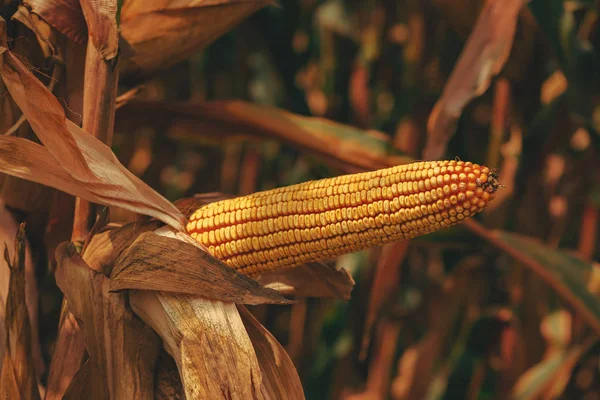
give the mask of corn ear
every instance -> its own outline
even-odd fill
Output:
[[[298,184],[256,193],[246,196],[215,202],[201,207],[192,214],[187,225],[188,234],[207,247],[210,253],[242,273],[251,275],[282,268],[289,268],[313,261],[329,259],[344,254],[399,240],[408,239],[451,226],[479,212],[492,200],[499,185],[496,173],[484,166],[462,161],[434,161],[410,163],[370,172],[346,175]]]

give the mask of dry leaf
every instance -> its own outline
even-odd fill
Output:
[[[455,123],[469,101],[485,92],[489,86],[492,77],[500,72],[510,54],[515,33],[519,12],[525,0],[488,0],[477,21],[451,74],[440,97],[430,115],[427,128],[428,132],[427,144],[422,154],[425,160],[434,160],[443,157],[446,150],[447,144],[454,132]]]
[[[271,271],[263,274],[257,278],[258,282],[265,287],[274,289],[283,294],[299,297],[332,297],[347,301],[350,299],[350,295],[355,283],[351,275],[343,268],[339,270],[327,263],[316,262],[307,264],[296,268]]]
[[[409,162],[409,158],[400,155],[393,150],[390,141],[381,133],[366,131],[320,118],[299,116],[276,108],[237,101],[219,101],[201,104],[180,103],[178,104],[132,101],[117,111],[117,123],[142,125],[154,123],[154,118],[173,121],[171,132],[174,139],[193,141],[195,136],[203,137],[210,136],[215,137],[222,141],[223,137],[240,138],[254,137],[279,140],[293,145],[325,159],[331,164],[340,167],[346,172],[359,172],[378,169]]]
[[[167,68],[185,59],[229,30],[246,17],[269,4],[270,0],[192,0],[162,1],[130,0],[124,3],[121,15],[121,33],[123,38],[135,53],[122,68],[123,75],[142,73],[146,74],[153,71]]]
[[[132,309],[162,337],[165,349],[176,361],[187,398],[212,400],[223,399],[241,400],[262,399],[262,374],[252,345],[235,305],[187,295],[170,295],[163,292],[131,290],[129,296]]]
[[[81,9],[79,0],[27,0],[27,4],[33,12],[41,17],[54,28],[74,41],[80,44],[86,43],[87,37],[87,25]]]
[[[159,349],[159,342],[157,337],[148,326],[134,316],[127,306],[126,295],[110,293],[108,279],[102,274],[91,270],[77,252],[73,244],[64,243],[56,249],[57,268],[56,273],[56,280],[82,330],[89,355],[87,366],[80,370],[71,383],[66,397],[76,399],[85,398],[91,395],[96,399],[153,399],[153,377],[154,365]]]
[[[48,185],[93,202],[121,207],[136,212],[153,216],[178,229],[183,231],[183,216],[173,205],[121,165],[109,147],[66,119],[63,109],[58,101],[28,69],[7,48],[3,21],[0,25],[0,73],[11,95],[21,109],[44,146],[43,148],[28,142],[9,140],[18,138],[9,138],[3,137],[0,146],[4,148],[0,156],[0,171]]]
[[[252,279],[236,272],[234,269],[221,262],[202,249],[194,239],[183,233],[160,229],[155,233],[149,232],[141,234],[129,248],[125,250],[116,262],[111,277],[111,290],[133,289],[162,291],[197,295],[212,299],[245,304],[261,304],[265,303],[284,304],[292,303],[275,290],[264,288]],[[175,237],[165,237],[160,234],[167,234]]]
[[[274,400],[284,399],[289,400],[304,399],[304,392],[296,369],[289,356],[281,345],[265,327],[259,323],[256,319],[245,307],[240,305],[238,309],[243,322],[254,348],[263,376],[263,394],[265,399]]]
[[[117,0],[80,0],[81,8],[87,24],[88,34],[101,57],[106,60],[110,60],[116,57],[118,52],[119,44],[118,30],[116,17],[118,8],[117,4]]]
[[[24,224],[21,224],[15,240],[15,250],[13,259],[11,262],[8,247],[4,248],[4,257],[11,271],[6,307],[6,348],[2,362],[0,377],[0,393],[3,399],[26,400],[34,400],[40,398],[31,350],[32,332],[26,302],[25,260],[26,248]]]

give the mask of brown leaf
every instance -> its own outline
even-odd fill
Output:
[[[122,37],[132,49],[134,54],[123,67],[122,71],[125,76],[142,72],[146,74],[153,71],[167,68],[187,58],[195,52],[212,42],[242,20],[272,2],[268,0],[211,0],[205,1],[191,0],[163,1],[129,0],[123,6],[120,25]]]
[[[335,267],[329,264],[320,262],[317,262],[290,269],[282,269],[265,273],[256,279],[262,285],[268,288],[272,288],[285,295],[301,297],[332,297],[347,301],[350,299],[350,295],[355,283],[351,275],[344,269],[337,270]]]
[[[235,305],[188,295],[174,295],[153,291],[130,290],[130,303],[134,311],[161,336],[166,350],[176,361],[187,399],[237,399],[241,400],[262,399],[262,374],[252,345]]]
[[[0,166],[3,172],[48,185],[93,202],[120,207],[140,213],[153,216],[178,229],[183,231],[183,216],[173,205],[121,165],[109,147],[66,119],[63,109],[59,102],[43,85],[7,48],[4,23],[0,23],[0,73],[10,93],[25,115],[44,147],[10,141],[4,137],[2,143],[6,150],[16,150],[20,145],[20,150],[29,153],[27,158],[24,153],[9,154],[5,151],[0,156]],[[16,168],[5,161],[12,159],[22,167],[26,165],[30,169]],[[37,175],[39,174],[45,178],[43,183]],[[31,168],[40,168],[32,174]]]
[[[11,271],[6,307],[6,348],[2,363],[2,370],[0,376],[0,392],[5,399],[34,400],[40,398],[31,350],[32,333],[26,301],[25,262],[26,246],[24,224],[21,224],[15,240],[15,248],[14,257],[11,262],[8,248],[5,243],[4,257]]]
[[[484,93],[489,86],[492,76],[498,74],[504,65],[510,53],[515,33],[519,12],[524,2],[523,0],[488,0],[473,29],[442,93],[430,115],[428,122],[428,134],[427,143],[423,152],[423,157],[427,160],[434,160],[443,157],[447,144],[454,132],[454,126],[456,121],[460,116],[464,107],[474,98]]]
[[[119,44],[118,30],[116,18],[117,10],[117,0],[80,0],[81,8],[87,24],[88,34],[101,57],[107,60],[111,60],[117,56]]]
[[[366,131],[320,118],[299,116],[276,108],[239,101],[219,101],[201,104],[181,103],[176,104],[170,103],[132,101],[117,111],[117,123],[134,123],[140,125],[151,124],[155,119],[172,120],[177,129],[171,130],[175,139],[193,141],[195,136],[201,137],[210,136],[217,137],[221,142],[226,135],[232,138],[253,137],[264,139],[276,139],[290,144],[323,158],[331,164],[348,172],[357,172],[377,169],[409,162],[409,158],[394,152],[388,139],[381,139],[386,136],[377,132]]]
[[[262,287],[256,281],[237,272],[232,268],[221,262],[203,250],[195,240],[183,233],[161,230],[141,234],[128,249],[124,251],[116,262],[111,277],[111,290],[133,289],[162,291],[197,295],[212,299],[245,304],[261,304],[265,303],[284,304],[292,303],[275,290]]]
[[[80,5],[79,0],[28,0],[27,3],[31,8],[33,12],[41,17],[54,28],[74,41],[80,44],[86,43],[87,37],[87,26]]]
[[[56,277],[57,284],[63,292],[71,310],[83,332],[89,356],[89,371],[81,371],[75,376],[67,393],[72,399],[89,398],[90,394],[96,399],[153,399],[153,374],[155,360],[158,354],[159,342],[157,337],[148,326],[134,316],[127,306],[126,295],[109,293],[107,277],[90,269],[77,252],[72,243],[64,243],[57,248],[56,255],[57,262]]]
[[[238,305],[238,310],[254,348],[263,376],[263,394],[266,399],[276,400],[281,399],[291,400],[298,399],[304,399],[304,392],[296,369],[289,356],[281,345],[265,327],[242,305]]]

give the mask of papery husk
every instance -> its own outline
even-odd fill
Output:
[[[481,95],[488,89],[492,77],[500,72],[509,57],[515,34],[520,9],[525,4],[524,0],[488,0],[480,15],[442,92],[429,117],[427,127],[428,134],[427,141],[423,154],[425,160],[434,160],[442,158],[445,153],[447,144],[454,132],[456,122],[460,116],[464,107],[474,98]]]
[[[56,251],[57,264],[56,277],[57,283],[65,295],[70,310],[76,318],[84,336],[89,358],[87,362],[74,377],[64,398],[75,399],[87,398],[98,399],[153,399],[154,364],[160,347],[158,338],[152,330],[135,316],[128,307],[126,294],[120,293],[110,293],[108,277],[89,268],[72,243],[63,243]]]
[[[119,257],[111,274],[110,290],[138,289],[198,295],[215,300],[246,304],[287,304],[291,303],[275,290],[264,288],[251,278],[241,274],[212,256],[187,234],[173,231],[169,226],[155,231],[141,234]]]
[[[162,337],[164,348],[175,360],[188,399],[205,399],[209,400],[228,399],[246,400],[255,399],[264,399],[262,392],[262,374],[252,345],[241,319],[235,304],[212,300],[190,295],[174,294],[152,291],[130,290],[130,304],[137,315],[149,325]]]
[[[0,171],[6,173],[47,185],[96,203],[117,206],[136,212],[153,216],[178,229],[183,230],[183,217],[173,205],[121,165],[110,148],[65,118],[64,110],[58,101],[29,70],[8,50],[3,21],[0,25],[0,74],[11,95],[23,112],[34,131],[44,145],[42,147],[20,138],[0,137]]]
[[[31,348],[32,334],[26,298],[26,281],[25,277],[26,245],[24,224],[21,224],[15,239],[14,252],[12,262],[6,243],[4,251],[4,258],[10,270],[10,279],[6,304],[5,327],[6,337],[5,342],[6,348],[2,360],[0,378],[0,394],[3,399],[20,400],[35,400],[40,399],[40,395],[37,382]]]

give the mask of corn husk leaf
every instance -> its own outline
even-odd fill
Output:
[[[89,38],[91,38],[93,44],[102,58],[106,60],[111,60],[117,56],[119,45],[119,41],[117,21],[117,15],[118,9],[117,0],[80,0],[81,8],[87,25]]]
[[[355,283],[352,277],[344,268],[338,269],[328,263],[320,262],[306,264],[289,270],[285,269],[268,272],[263,274],[257,278],[258,282],[265,287],[274,289],[285,295],[300,297],[327,297],[336,298],[347,301],[350,299],[350,295]]]
[[[240,274],[205,251],[195,240],[184,233],[162,229],[155,233],[149,232],[141,234],[119,257],[111,274],[110,287],[112,291],[128,289],[153,290],[168,292],[191,294],[222,301],[247,304],[261,304],[265,303],[286,304],[291,303],[275,290],[264,288],[252,279]],[[175,237],[162,236],[161,234]]]
[[[253,347],[237,310],[235,304],[211,300],[189,295],[178,294],[176,295],[153,291],[130,290],[130,304],[135,312],[162,337],[164,347],[176,362],[186,395],[187,399],[237,399],[241,400],[262,399],[262,374]]]
[[[109,147],[80,128],[66,118],[62,107],[58,101],[29,70],[8,50],[3,21],[0,25],[0,73],[11,95],[21,109],[44,146],[35,145],[24,139],[3,137],[0,143],[0,171],[50,186],[93,202],[121,207],[136,212],[153,216],[182,231],[183,216],[173,205],[121,165]]]
[[[35,400],[40,398],[31,349],[32,331],[26,301],[25,262],[26,246],[24,225],[21,223],[15,242],[15,250],[13,259],[11,262],[8,247],[4,251],[4,257],[11,271],[6,307],[6,318],[5,322],[6,336],[6,347],[1,367],[0,380],[0,393],[4,399],[27,400]]]
[[[117,398],[122,399],[152,399],[154,365],[159,349],[159,341],[157,336],[127,308],[127,300],[124,294],[109,293],[109,280],[102,274],[91,270],[77,252],[73,244],[64,242],[56,251],[57,266],[56,273],[56,281],[68,301],[69,307],[82,330],[89,356],[86,366],[76,374],[64,398],[78,399],[91,397],[95,399]]]
[[[248,16],[272,2],[268,0],[211,0],[205,1],[193,0],[161,1],[131,0],[124,3],[121,15],[121,33],[124,40],[134,53],[122,68],[122,74],[127,75],[147,74],[154,71],[167,68],[187,58],[225,33]]]
[[[252,342],[263,376],[263,392],[264,398],[273,400],[282,399],[293,400],[298,399],[302,400],[305,398],[302,385],[296,369],[292,361],[287,353],[281,345],[273,336],[245,307],[240,305],[238,309],[243,322],[249,337]]]
[[[378,169],[411,161],[393,149],[389,139],[381,133],[366,131],[320,118],[299,116],[280,109],[238,101],[222,101],[200,104],[181,103],[177,104],[132,101],[117,111],[117,124],[122,123],[141,125],[153,124],[154,118],[173,121],[169,131],[171,138],[194,143],[198,138],[209,136],[218,138],[221,142],[226,135],[234,140],[252,137],[263,139],[274,139],[291,144],[301,149],[323,158],[331,164],[348,172],[355,172]]]
[[[489,86],[492,77],[500,72],[509,57],[516,29],[519,12],[524,3],[524,0],[488,0],[480,15],[448,80],[441,95],[430,114],[427,127],[428,135],[423,157],[430,160],[438,159],[444,156],[447,144],[454,132],[456,122],[460,116],[464,107],[474,98],[483,94]]]

